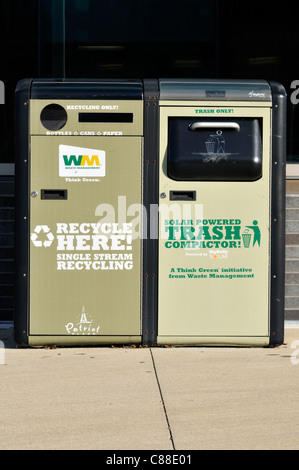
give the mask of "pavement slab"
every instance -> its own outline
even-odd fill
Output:
[[[299,363],[298,357],[299,345],[292,342],[299,340],[299,329],[286,330],[286,343],[276,348],[184,348],[154,349],[153,355],[159,381],[176,450],[281,450],[299,449]]]
[[[22,348],[15,346],[12,329],[0,330],[0,394],[0,450],[131,450],[136,452],[143,450],[179,451],[192,450],[294,450],[299,448],[299,328],[290,328],[285,331],[285,344],[275,348],[189,347],[86,347]]]
[[[41,450],[104,450],[119,449],[123,450],[172,449],[164,411],[154,371],[150,350],[143,348],[93,348],[63,348],[49,349],[5,348],[5,365],[0,365],[0,436],[0,449],[5,450]]]

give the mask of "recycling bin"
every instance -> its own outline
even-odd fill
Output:
[[[160,122],[159,151],[159,227],[157,344],[200,345],[266,346],[282,344],[284,335],[284,286],[285,178],[286,95],[282,86],[275,82],[259,81],[160,79],[159,84],[159,118]]]
[[[16,280],[15,337],[17,343],[32,346],[51,344],[64,345],[91,344],[138,343],[142,341],[141,298],[142,248],[138,228],[140,221],[135,212],[127,209],[142,205],[143,94],[143,86],[141,80],[43,80],[27,79],[18,83],[15,96],[16,122]]]

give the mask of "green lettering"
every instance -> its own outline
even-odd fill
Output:
[[[79,155],[77,158],[75,155],[71,155],[68,157],[67,155],[63,155],[64,163],[67,166],[71,166],[72,164],[76,166],[80,166],[81,165],[82,155]]]
[[[237,239],[241,239],[240,231],[241,227],[239,226],[225,226],[226,235],[225,238],[226,240]]]
[[[178,232],[179,228],[180,227],[174,226],[169,226],[165,227],[166,232],[168,231],[169,233],[168,240],[173,240],[177,239],[175,237],[175,232]]]
[[[212,231],[214,235],[213,234],[213,239],[219,240],[223,238],[223,228],[222,226],[218,227],[220,226],[217,226],[213,227]]]
[[[192,241],[195,238],[194,235],[195,228],[194,227],[190,227],[182,226],[181,229],[181,240],[191,239]]]

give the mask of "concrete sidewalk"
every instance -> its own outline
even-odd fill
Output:
[[[0,338],[4,344],[4,364],[0,364],[0,450],[6,449],[125,450],[151,450],[266,449],[299,449],[299,329],[287,328],[285,332],[285,344],[277,348],[223,348],[211,347],[170,348],[108,347],[37,349],[16,348],[13,339],[12,330],[0,330]]]

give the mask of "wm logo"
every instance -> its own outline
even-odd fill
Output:
[[[59,176],[64,177],[101,177],[105,176],[105,160],[106,152],[102,150],[93,149],[77,147],[65,145],[59,145]]]
[[[87,165],[88,166],[100,166],[99,155],[94,155],[90,156],[86,155],[81,155],[75,156],[77,155],[73,155],[67,156],[69,155],[63,155],[64,164],[67,166],[72,166],[70,165],[79,166],[83,166]]]

